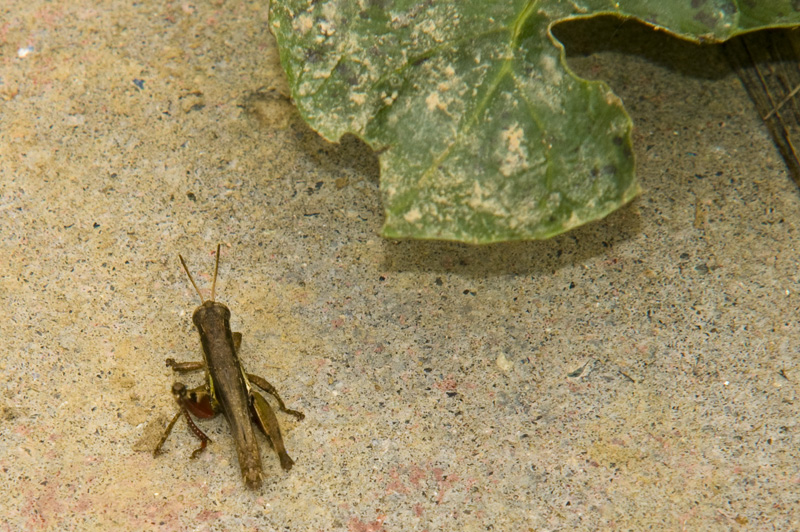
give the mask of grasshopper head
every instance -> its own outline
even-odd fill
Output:
[[[193,314],[192,321],[198,329],[206,329],[205,324],[214,323],[228,323],[231,315],[230,311],[226,305],[215,301],[207,300],[201,305],[197,307]]]

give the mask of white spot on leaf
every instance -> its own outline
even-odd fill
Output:
[[[528,152],[527,147],[523,144],[525,139],[523,130],[517,122],[515,124],[503,130],[501,134],[501,138],[505,146],[506,150],[500,165],[500,172],[507,177],[515,173],[528,168]]]
[[[438,108],[442,109],[444,107],[439,97],[439,92],[431,92],[425,100],[428,111],[432,111]]]
[[[311,16],[307,14],[303,14],[296,18],[293,25],[295,30],[305,35],[313,26],[313,20]]]
[[[414,208],[407,212],[404,216],[405,220],[410,223],[414,223],[418,221],[422,218],[422,215],[418,208]]]

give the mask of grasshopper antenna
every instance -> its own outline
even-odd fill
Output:
[[[201,300],[201,303],[205,303],[204,299],[191,274],[189,271],[187,266],[183,258],[179,253],[179,258],[187,275],[189,278],[191,283],[194,287],[198,294]],[[212,289],[212,302],[213,300],[213,287]],[[216,271],[215,273],[215,281],[216,279]]]
[[[217,277],[219,263],[220,251],[220,244],[218,243],[216,254],[216,259],[214,275],[211,291],[211,301],[214,302],[215,300],[215,288]]]

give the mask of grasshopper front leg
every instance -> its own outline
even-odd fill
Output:
[[[179,363],[169,357],[166,361],[166,366],[172,368],[174,372],[183,373],[205,369],[206,369],[206,364],[203,362],[185,362]]]

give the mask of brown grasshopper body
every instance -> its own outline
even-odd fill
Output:
[[[214,301],[214,292],[218,268],[220,248],[218,244],[211,299],[204,301],[183,259],[179,256],[190,280],[200,296],[202,303],[194,312],[192,319],[199,333],[203,349],[204,361],[195,363],[177,363],[172,359],[166,359],[167,366],[178,372],[182,372],[205,369],[207,378],[204,386],[189,390],[181,383],[175,383],[172,390],[180,408],[168,426],[160,442],[154,451],[154,455],[158,455],[179,416],[184,415],[191,430],[201,441],[201,446],[192,453],[193,459],[203,451],[210,440],[193,422],[190,413],[201,418],[211,418],[221,411],[225,414],[234,438],[243,478],[249,488],[256,489],[261,486],[262,474],[260,451],[253,427],[253,422],[265,434],[279,456],[282,468],[288,471],[294,463],[286,452],[276,415],[267,401],[250,384],[254,384],[274,397],[279,405],[279,409],[300,419],[304,417],[302,413],[287,408],[271,384],[259,376],[246,373],[238,357],[238,352],[241,342],[241,334],[232,332],[230,325],[230,310],[223,304]]]

